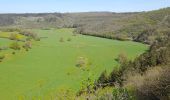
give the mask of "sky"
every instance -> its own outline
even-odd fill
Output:
[[[167,7],[170,7],[170,0],[0,0],[0,13],[33,13],[58,12],[81,12],[98,11],[102,11],[119,12],[132,12],[147,11],[154,10]]]

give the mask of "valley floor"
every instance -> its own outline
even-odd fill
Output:
[[[42,37],[41,41],[34,42],[32,48],[28,52],[21,50],[14,55],[7,57],[4,61],[0,63],[0,96],[1,100],[16,100],[20,99],[27,100],[33,99],[37,100],[43,98],[46,100],[52,97],[57,93],[65,90],[69,90],[75,93],[83,86],[82,82],[89,77],[91,77],[93,81],[98,78],[102,71],[106,70],[110,73],[114,68],[118,68],[118,63],[115,59],[122,53],[127,55],[128,59],[133,59],[141,54],[147,50],[148,46],[143,44],[130,41],[121,41],[105,39],[96,37],[80,35],[73,35],[73,29],[54,29],[50,30],[31,30],[39,34],[40,37]],[[0,47],[6,40],[0,38]],[[8,50],[8,52],[3,52],[7,54],[12,52],[12,50]]]

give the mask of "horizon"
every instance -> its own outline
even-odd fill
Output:
[[[147,12],[159,10],[163,9],[170,8],[170,7],[163,7],[165,8],[160,8],[146,11],[139,11],[125,12],[118,12],[104,11],[86,11],[82,12],[84,11],[80,12],[35,12],[21,13],[23,12],[19,13],[0,13],[1,14],[48,14],[59,13],[64,14],[71,13],[69,14],[80,13],[103,13],[101,12],[106,13],[134,13]]]
[[[142,12],[156,10],[164,8],[170,7],[170,0],[156,0],[158,1],[152,0],[148,1],[142,0],[134,1],[136,0],[126,0],[128,1],[118,0],[113,1],[111,0],[91,0],[93,1],[88,0],[84,1],[72,0],[68,1],[64,0],[63,1],[59,0],[47,0],[49,1],[31,0],[27,1],[17,0],[9,1],[11,0],[0,0],[1,1],[0,6],[0,14],[10,14],[17,13],[15,14],[30,13],[71,13],[90,12],[113,12],[117,13],[136,12]],[[7,9],[4,9],[5,8]]]

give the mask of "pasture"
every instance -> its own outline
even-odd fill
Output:
[[[123,41],[113,40],[95,37],[90,36],[78,35],[73,35],[73,29],[58,29],[44,30],[36,29],[38,30],[31,30],[35,32],[41,37],[41,41],[33,42],[33,47],[28,52],[23,50],[18,51],[15,55],[10,56],[2,62],[0,64],[0,98],[3,100],[25,100],[23,99],[29,100],[33,99],[37,100],[43,98],[49,98],[57,93],[68,89],[74,92],[78,91],[81,87],[81,83],[89,77],[91,77],[93,81],[98,78],[101,72],[105,70],[109,73],[114,69],[118,68],[119,63],[115,60],[121,52],[122,53],[126,54],[129,60],[132,60],[147,50],[148,46],[143,44],[130,41]],[[11,41],[0,38],[0,46],[10,42]],[[8,50],[0,52],[1,53],[10,53],[14,50]],[[83,66],[78,66],[83,59]]]

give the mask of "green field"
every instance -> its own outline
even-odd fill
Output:
[[[39,98],[47,98],[44,100],[49,100],[50,96],[65,89],[70,89],[75,92],[80,89],[82,80],[87,79],[89,75],[94,81],[100,74],[100,73],[106,69],[110,73],[112,69],[117,68],[119,64],[115,60],[121,52],[127,55],[130,60],[138,56],[147,50],[148,46],[143,44],[138,43],[129,41],[122,41],[112,40],[101,38],[89,36],[79,35],[73,36],[72,29],[53,29],[51,30],[32,30],[39,34],[40,37],[44,37],[39,41],[33,43],[32,49],[27,52],[23,50],[19,51],[14,55],[7,57],[4,61],[0,63],[0,99],[3,100],[19,100],[17,99],[24,100],[22,99],[33,100],[31,99],[39,100]],[[80,58],[84,58],[87,64],[85,68],[80,68],[76,66],[77,62]],[[0,45],[10,42],[4,39],[0,39]],[[11,53],[13,51],[9,50],[7,51]],[[64,40],[61,42],[61,38]]]

